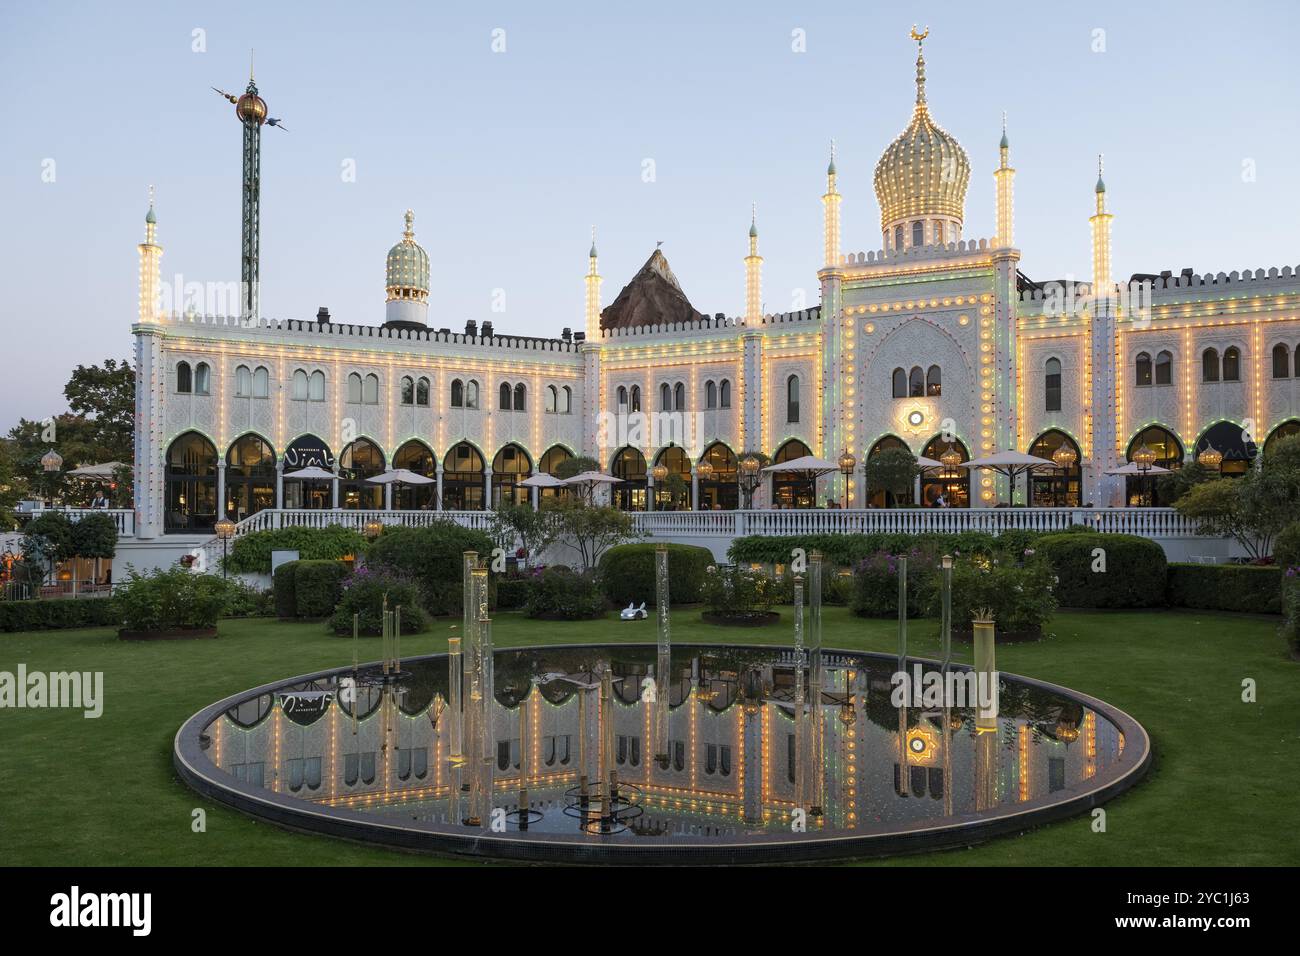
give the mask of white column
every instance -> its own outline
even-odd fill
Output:
[[[536,487],[532,487],[530,490],[530,498],[532,507],[535,511],[539,509],[539,505],[540,489]]]
[[[339,506],[339,482],[337,464],[333,470],[334,477],[331,482],[331,505],[332,509],[337,510]]]
[[[391,482],[384,485],[384,506],[385,510],[392,511],[392,491],[393,485]]]
[[[435,458],[435,510],[439,511],[443,511],[443,469],[441,460]]]
[[[695,463],[692,463],[691,470],[691,509],[695,511],[700,510],[699,497],[699,485],[698,476]]]
[[[647,473],[647,493],[646,508],[649,513],[655,511],[655,489],[654,478],[652,474]]]
[[[493,470],[490,466],[486,466],[484,472],[484,510],[493,510],[492,493],[492,484]]]
[[[226,485],[226,470],[227,464],[224,458],[219,456],[217,464],[217,497],[218,520],[227,517],[227,503],[225,491]]]
[[[275,509],[282,509],[284,506],[283,491],[283,474],[284,466],[283,457],[277,459],[275,467],[276,471]]]

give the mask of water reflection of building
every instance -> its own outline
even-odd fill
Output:
[[[807,818],[808,829],[854,830],[952,816],[1048,797],[1070,785],[1086,781],[1115,760],[1123,746],[1114,726],[1077,706],[1026,707],[1026,715],[1002,718],[997,732],[976,733],[969,713],[891,707],[884,670],[867,673],[854,662],[828,656],[826,689],[808,717],[820,739],[823,766],[807,768],[823,782],[824,814]],[[778,653],[761,665],[675,659],[669,691],[665,749],[654,738],[654,706],[642,689],[651,667],[641,662],[616,666],[611,764],[621,781],[638,787],[644,813],[632,826],[641,833],[724,828],[787,830],[800,793],[792,669]],[[401,691],[362,684],[352,703],[329,681],[246,700],[209,727],[209,753],[214,763],[243,783],[323,804],[366,809],[404,805],[420,820],[459,822],[448,801],[460,795],[443,711],[445,696],[435,681]],[[558,808],[581,774],[580,690],[557,682],[539,687],[505,683],[490,708],[493,805],[513,810],[526,765],[529,798],[536,809]],[[594,768],[597,712],[589,711],[587,756]],[[526,737],[520,737],[519,707],[527,708]],[[666,749],[667,762],[654,759]]]

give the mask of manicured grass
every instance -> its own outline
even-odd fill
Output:
[[[1086,816],[969,849],[902,858],[898,862],[937,865],[1292,865],[1300,856],[1300,666],[1288,660],[1274,619],[1200,612],[1061,613],[1049,627],[1055,634],[1037,644],[999,647],[1000,669],[1066,685],[1109,701],[1141,721],[1153,737],[1156,761],[1145,783],[1107,805],[1108,833],[1094,834]],[[171,765],[171,742],[179,725],[202,706],[234,692],[273,680],[351,662],[351,642],[327,634],[323,625],[250,620],[221,622],[218,641],[121,643],[109,629],[0,635],[0,669],[104,671],[104,716],[93,721],[72,710],[0,710],[0,845],[7,865],[322,865],[461,863],[286,832],[201,799],[177,780]],[[502,613],[493,628],[497,647],[547,643],[653,640],[653,622],[540,622]],[[895,651],[897,626],[891,621],[864,621],[832,607],[825,612],[826,646]],[[725,629],[703,625],[696,609],[674,611],[674,640],[682,642],[788,642],[788,608],[781,625],[763,629]],[[451,623],[442,619],[425,634],[402,639],[404,656],[443,651]],[[935,657],[934,622],[913,623],[912,653]],[[207,833],[191,832],[191,812],[200,806],[207,811]],[[1242,680],[1256,681],[1258,703],[1242,703]],[[371,658],[378,656],[378,639],[366,643]],[[969,660],[969,648],[957,648],[957,658]]]

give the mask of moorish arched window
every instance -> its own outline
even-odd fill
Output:
[[[1273,378],[1286,378],[1290,377],[1290,358],[1289,351],[1286,345],[1282,344],[1276,344],[1272,351],[1272,374]]]
[[[1062,398],[1062,367],[1059,359],[1053,357],[1048,359],[1045,365],[1044,393],[1045,397],[1045,411],[1050,412],[1060,411]]]
[[[176,393],[191,393],[193,389],[191,367],[188,362],[182,361],[176,365]]]
[[[1150,386],[1153,380],[1153,372],[1151,356],[1146,352],[1142,352],[1137,355],[1135,362],[1135,385],[1139,387]]]
[[[475,410],[479,409],[479,383],[475,380],[469,380],[466,384],[464,392],[465,404],[465,408]]]
[[[548,413],[555,413],[557,410],[558,398],[558,391],[554,385],[548,385],[544,393],[544,411]],[[620,406],[625,398],[625,390],[619,389],[623,393],[620,397],[619,402]]]
[[[639,385],[633,385],[630,391],[630,411],[635,412],[640,412],[642,408],[641,395],[641,391]]]
[[[626,386],[619,386],[617,390],[617,406],[620,411],[626,411],[628,404],[628,392]]]
[[[298,369],[293,372],[291,388],[291,399],[297,401],[306,401],[308,398],[308,377],[306,372],[302,369]]]
[[[1222,372],[1222,380],[1226,382],[1235,382],[1240,380],[1240,350],[1234,346],[1226,349],[1223,355]]]
[[[360,374],[355,372],[349,374],[347,380],[347,402],[351,404],[360,404],[362,401],[362,380]]]
[[[321,402],[325,401],[325,378],[324,373],[320,370],[316,370],[311,373],[308,382],[308,397],[310,401]]]
[[[400,380],[399,391],[400,389],[400,396],[399,400],[401,405],[410,406],[414,405],[414,379],[410,376],[403,376]]]
[[[676,411],[684,411],[686,407],[686,393],[684,384],[679,382],[674,389],[674,406]]]
[[[1156,357],[1154,375],[1154,381],[1156,386],[1172,384],[1172,353],[1167,350],[1161,350]]]
[[[723,409],[731,409],[731,382],[727,379],[723,379],[720,384],[719,391],[719,407]]]
[[[914,366],[909,373],[909,397],[923,397],[925,393],[925,387],[923,374],[920,366]]]
[[[526,411],[526,386],[522,383],[517,383],[514,388],[513,397],[513,410],[518,411]]]
[[[511,408],[511,388],[508,382],[501,382],[499,389],[499,397],[498,406],[499,410],[509,411]]]
[[[211,371],[209,365],[204,362],[200,362],[195,366],[194,375],[194,393],[197,395],[210,395],[210,385]]]
[[[672,406],[671,391],[670,387],[666,382],[660,385],[660,407],[661,411],[672,411]]]
[[[244,365],[238,365],[235,370],[235,397],[251,397],[252,387],[252,374],[250,369]]]
[[[705,382],[705,409],[717,409],[717,384],[712,380]]]
[[[907,374],[903,368],[899,367],[894,369],[892,376],[892,398],[906,398],[908,394],[908,385]]]
[[[929,396],[941,396],[941,372],[940,367],[936,365],[932,365],[927,369],[926,378],[926,394]]]
[[[800,419],[800,383],[798,375],[790,375],[787,380],[787,409],[786,419],[787,423],[798,423]]]
[[[259,366],[253,371],[252,393],[254,398],[265,398],[269,397],[269,374],[268,369],[264,366]]]
[[[1203,372],[1203,382],[1215,382],[1219,381],[1219,358],[1217,350],[1209,348],[1204,351],[1202,356]]]
[[[454,379],[451,383],[450,388],[450,405],[454,408],[460,408],[464,407],[464,387],[462,381],[458,379]]]

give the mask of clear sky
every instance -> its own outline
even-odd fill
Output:
[[[973,164],[964,235],[990,235],[1001,112],[1008,111],[1022,269],[1033,278],[1087,277],[1096,154],[1104,151],[1117,275],[1189,266],[1200,272],[1300,264],[1299,75],[1300,8],[1292,1],[1269,3],[698,3],[285,3],[6,3],[0,10],[1,147],[0,316],[5,345],[0,375],[0,428],[64,409],[61,388],[74,364],[130,355],[147,187],[155,183],[164,280],[237,282],[240,220],[240,125],[211,85],[242,93],[254,47],[258,88],[289,131],[263,131],[262,314],[275,318],[310,318],[325,304],[338,322],[382,322],[385,251],[399,238],[408,205],[432,263],[431,326],[493,320],[497,330],[546,336],[581,324],[589,228],[596,223],[607,304],[660,241],[692,303],[705,312],[740,313],[750,202],[757,202],[767,311],[791,309],[799,290],[815,305],[828,140],[836,138],[846,253],[880,246],[879,214],[870,180],[880,152],[907,124],[914,95],[912,22],[927,26],[927,90],[933,116],[965,145]]]

